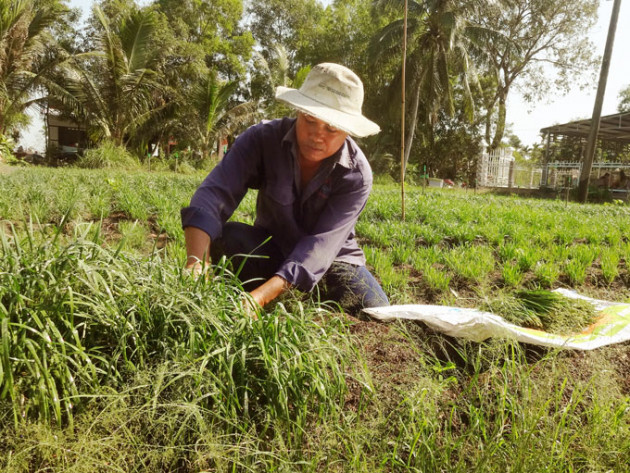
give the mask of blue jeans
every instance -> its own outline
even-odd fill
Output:
[[[243,265],[238,277],[247,291],[252,290],[273,276],[285,258],[266,230],[237,222],[227,222],[224,227],[222,236],[211,243],[211,257],[215,263],[224,255],[230,260],[235,271]],[[338,303],[346,312],[355,314],[364,308],[387,306],[389,302],[382,288],[367,268],[342,262],[333,262],[317,287],[322,301],[330,300]]]

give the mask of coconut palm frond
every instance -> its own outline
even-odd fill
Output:
[[[232,134],[245,127],[257,119],[259,111],[258,110],[258,104],[255,102],[245,102],[229,109],[217,123],[213,134],[215,138]]]
[[[69,10],[61,2],[47,2],[43,4],[33,0],[9,0],[0,2],[0,84],[0,132],[5,134],[6,130],[18,125],[26,108],[32,105],[32,93],[52,74],[54,69],[63,57],[60,53],[62,49],[55,41],[50,32],[53,26],[63,21]]]
[[[289,57],[286,48],[281,44],[276,44],[273,49],[274,53],[272,60],[274,76],[273,75],[275,85],[287,86],[289,81]]]
[[[477,2],[460,2],[452,0],[426,0],[422,2],[410,2],[408,25],[408,52],[406,64],[407,90],[412,102],[408,124],[405,164],[408,160],[416,125],[420,125],[429,131],[436,122],[441,111],[451,116],[455,113],[454,86],[459,84],[464,95],[468,116],[472,119],[472,109],[467,104],[472,104],[469,77],[470,72],[468,55],[475,47],[476,41],[489,37],[487,31],[469,23],[467,11],[477,7]],[[374,67],[388,68],[399,61],[403,30],[402,18],[398,18],[382,28],[372,41],[369,48],[370,60]],[[374,5],[387,6],[397,6],[402,13],[402,0],[377,0]],[[400,93],[392,89],[400,87],[400,72],[396,72],[388,85],[392,90],[392,95]],[[389,103],[400,103],[394,100]]]
[[[149,66],[150,61],[154,55],[149,47],[150,41],[155,32],[156,24],[155,16],[153,12],[139,11],[126,18],[121,28],[119,33],[122,50],[126,59],[127,67],[129,72],[145,69]]]
[[[151,46],[156,24],[153,14],[133,11],[125,16],[119,17],[111,22],[99,7],[94,7],[94,15],[97,20],[100,35],[97,49],[88,53],[75,55],[58,69],[58,85],[49,87],[51,98],[56,100],[72,115],[84,118],[91,127],[91,133],[113,139],[117,144],[121,144],[127,139],[127,135],[147,121],[160,107],[164,107],[164,101],[159,103],[155,101],[164,87],[158,79],[157,71],[152,68],[157,53]]]

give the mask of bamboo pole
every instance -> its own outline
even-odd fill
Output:
[[[405,152],[405,105],[406,61],[407,39],[407,26],[408,4],[408,0],[405,0],[404,7],[403,39],[402,58],[402,92],[401,115],[401,199],[402,221],[405,221],[405,158],[404,160]]]

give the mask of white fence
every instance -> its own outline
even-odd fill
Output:
[[[567,187],[577,187],[583,163],[577,162],[554,162],[544,166],[536,164],[521,163],[516,164],[509,148],[492,153],[485,153],[478,159],[477,180],[477,186],[484,187],[527,188],[532,189],[543,187],[558,189],[563,189]],[[618,183],[622,182],[624,177],[630,175],[630,163],[594,163],[591,171],[590,182],[592,186],[612,188]]]
[[[578,162],[555,162],[548,164],[546,168],[547,174],[546,183],[542,181],[541,185],[552,188],[577,187],[582,168],[582,163]],[[623,180],[624,176],[630,174],[630,163],[594,163],[590,175],[590,182],[591,186],[605,188],[614,188],[620,184]]]
[[[512,155],[512,149],[501,149],[488,153],[483,153],[478,160],[477,179],[477,185],[481,187],[509,187],[509,177],[510,167],[513,166],[514,158]]]
[[[478,160],[477,185],[481,187],[507,187],[536,188],[540,188],[543,175],[542,169],[539,165],[523,163],[516,164],[510,148],[497,150],[496,152],[482,154]]]

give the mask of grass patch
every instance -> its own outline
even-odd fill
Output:
[[[552,333],[567,335],[579,332],[594,322],[597,315],[593,305],[589,302],[581,299],[571,299],[556,293],[544,290],[531,290],[527,291],[520,291],[514,294],[503,294],[491,300],[487,300],[483,308],[498,315],[515,324],[533,328],[539,328]]]
[[[214,278],[193,281],[180,270],[186,255],[178,216],[204,175],[33,168],[0,177],[0,469],[4,471],[158,471],[453,472],[486,471],[560,472],[573,471],[629,471],[630,352],[627,344],[584,353],[535,349],[496,339],[479,344],[451,339],[412,322],[381,324],[358,320],[318,305],[315,299],[296,292],[282,299],[256,322],[244,316],[241,289],[224,265],[214,266]],[[435,303],[488,308],[515,322],[562,332],[588,323],[588,307],[569,306],[537,289],[570,286],[589,295],[618,300],[628,299],[628,206],[607,207],[484,195],[466,191],[408,188],[407,221],[399,220],[399,191],[392,186],[377,186],[356,229],[369,263],[393,302]],[[249,193],[233,218],[253,223],[256,193]],[[570,276],[569,264],[585,268],[586,277]]]

